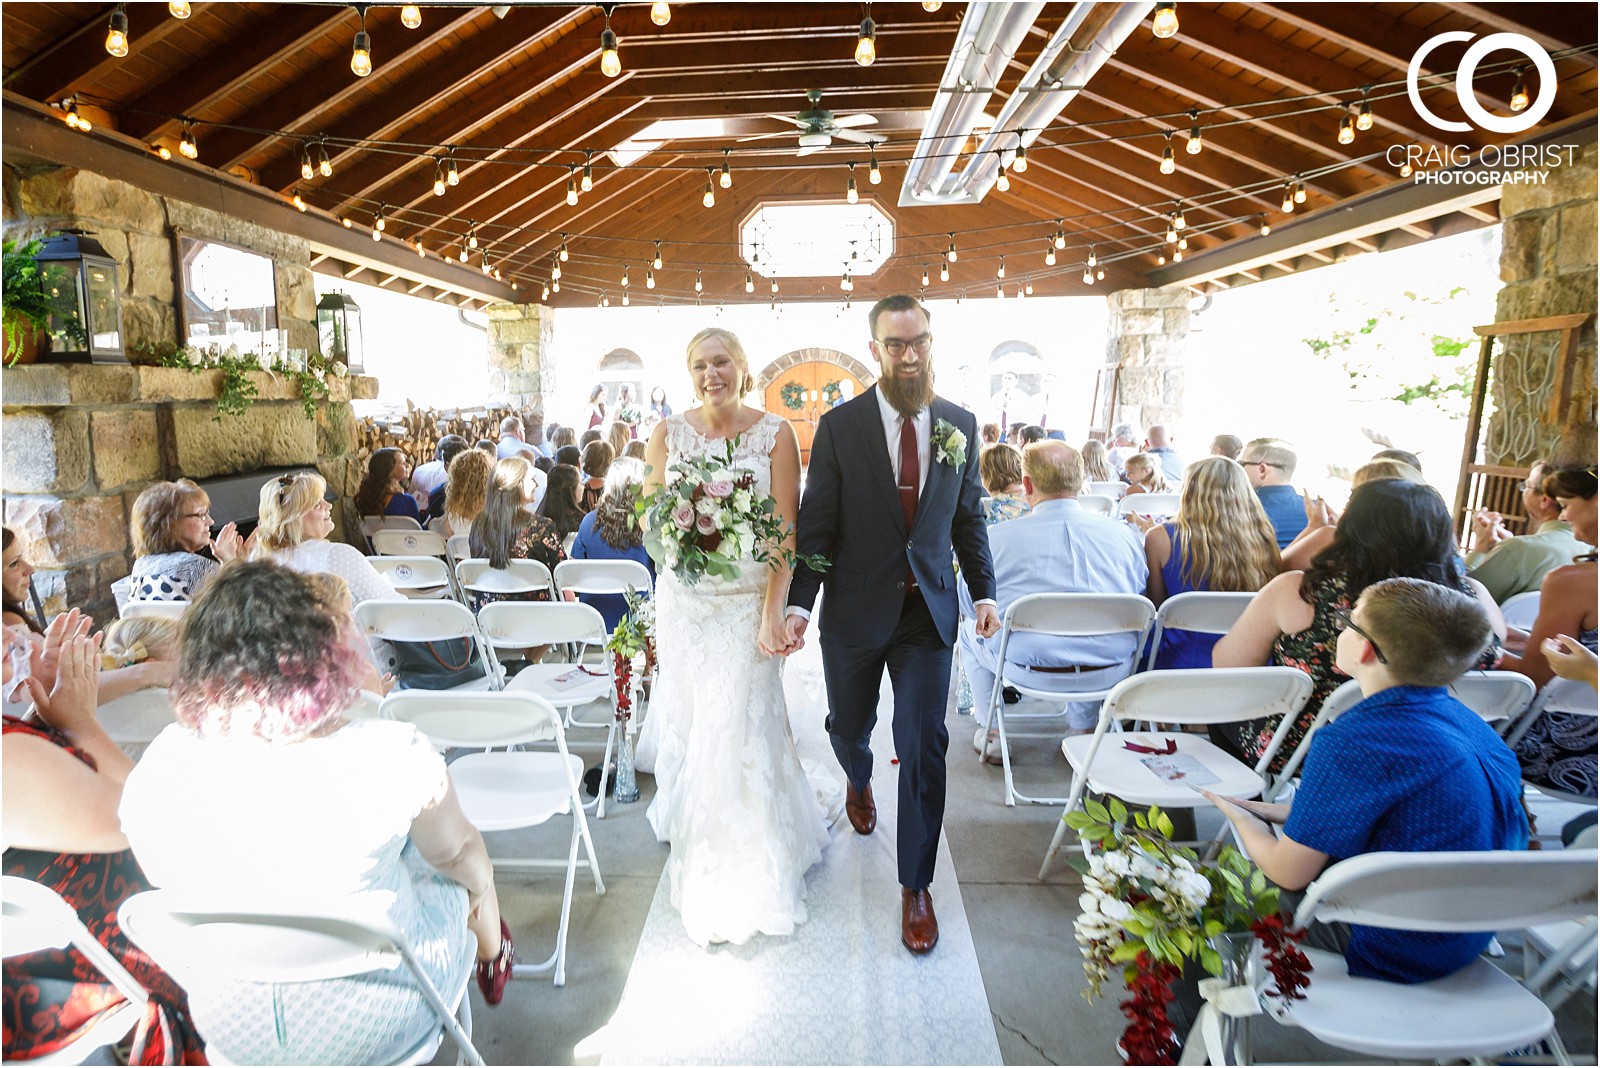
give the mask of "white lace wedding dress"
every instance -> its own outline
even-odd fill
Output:
[[[823,807],[798,758],[785,703],[781,657],[766,657],[756,646],[770,568],[748,559],[738,580],[704,579],[690,587],[663,570],[656,586],[659,677],[638,744],[638,767],[655,775],[656,795],[647,815],[658,839],[672,845],[667,867],[672,899],[692,940],[703,946],[718,941],[743,943],[756,934],[789,935],[806,917],[804,873],[819,860],[828,839]],[[781,420],[769,413],[736,440],[734,463],[754,474],[757,494],[770,493],[770,454]],[[704,438],[678,414],[666,420],[667,460],[725,454],[726,441]]]

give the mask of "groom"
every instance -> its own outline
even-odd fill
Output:
[[[957,577],[952,566],[952,549],[974,598],[977,632],[986,636],[998,632],[993,573],[981,511],[975,416],[933,393],[930,316],[916,299],[901,294],[881,300],[869,311],[870,347],[882,370],[875,387],[823,415],[812,446],[806,486],[798,515],[797,550],[831,560],[825,576],[799,565],[792,578],[787,623],[791,650],[801,645],[819,585],[826,586],[826,615],[819,632],[829,704],[828,728],[832,745],[848,779],[845,811],[858,834],[871,834],[876,824],[869,739],[876,721],[880,680],[887,665],[894,694],[893,736],[899,763],[898,871],[902,890],[902,941],[913,954],[931,951],[939,935],[928,889],[932,880],[945,802],[946,706],[958,617]]]

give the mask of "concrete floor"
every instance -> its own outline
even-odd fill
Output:
[[[1124,1022],[1117,1006],[1123,991],[1112,983],[1092,1005],[1084,999],[1081,964],[1071,927],[1079,891],[1077,874],[1060,864],[1044,884],[1035,875],[1060,813],[1059,806],[1004,807],[1001,770],[980,764],[971,747],[972,719],[947,712],[952,742],[945,833],[955,864],[1004,1062],[1013,1065],[1120,1063],[1114,1048]],[[642,799],[631,805],[609,807],[604,821],[590,821],[608,893],[598,897],[580,873],[572,913],[566,987],[557,989],[546,979],[517,980],[500,1006],[487,1009],[473,989],[474,1041],[489,1064],[595,1064],[599,1049],[584,1040],[600,1031],[617,1007],[668,850],[656,842],[644,816],[654,789],[650,776],[641,776]],[[498,879],[503,910],[517,935],[520,960],[540,960],[552,947],[562,885],[558,875],[506,875]],[[1262,1061],[1363,1062],[1366,1058],[1324,1046],[1301,1033],[1260,1018],[1254,1025],[1256,1058]],[[1576,1063],[1595,1063],[1595,997],[1580,993],[1558,1013],[1559,1029]],[[1056,744],[1022,741],[1014,749],[1020,784],[1055,785],[1064,794],[1068,770]],[[546,853],[565,853],[565,824],[520,834],[489,835],[490,852],[535,848]],[[884,923],[898,922],[893,902],[885,902]],[[447,1045],[435,1063],[452,1063],[455,1053]],[[1201,817],[1201,830],[1213,829],[1214,812]],[[593,764],[599,751],[586,747],[579,750]]]

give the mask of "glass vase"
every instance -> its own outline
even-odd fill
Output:
[[[1261,943],[1252,931],[1222,933],[1208,939],[1208,944],[1221,958],[1221,973],[1219,977],[1228,987],[1244,987],[1259,993],[1264,981],[1264,961]],[[1234,1017],[1223,1014],[1220,1018],[1223,1049],[1228,1051],[1226,1063],[1251,1064],[1251,1016]]]
[[[613,801],[619,804],[633,803],[639,799],[640,793],[637,783],[634,759],[633,740],[624,722],[618,732],[619,736]]]
[[[958,683],[956,697],[956,707],[958,714],[965,715],[972,714],[974,702],[972,690],[964,670],[957,670]]]

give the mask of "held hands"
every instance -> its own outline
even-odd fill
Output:
[[[978,636],[987,638],[997,634],[1001,628],[1000,620],[995,606],[991,604],[980,604],[975,606],[975,629]]]
[[[771,609],[764,611],[758,638],[758,647],[763,654],[770,656],[780,655],[787,656],[799,647],[791,637],[789,624],[790,620],[798,617],[784,617],[780,608],[775,612]]]
[[[804,647],[804,636],[808,627],[809,621],[807,617],[792,613],[785,618],[784,622],[789,654],[795,652]]]

